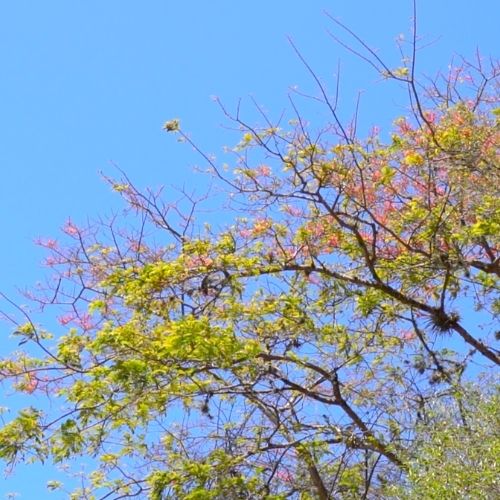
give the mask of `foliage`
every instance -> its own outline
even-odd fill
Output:
[[[496,441],[484,443],[493,425],[494,398],[477,406],[467,399],[467,380],[499,363],[499,351],[494,347],[498,300],[500,210],[497,201],[500,178],[497,160],[498,121],[495,94],[498,67],[485,68],[482,61],[465,65],[421,91],[414,74],[414,60],[393,72],[370,48],[366,58],[386,78],[408,87],[411,112],[396,121],[389,141],[375,131],[366,138],[357,138],[355,124],[345,125],[316,75],[322,101],[331,114],[331,121],[318,131],[308,125],[292,99],[296,117],[285,128],[264,115],[265,127],[254,128],[223,110],[241,130],[232,172],[201,152],[215,177],[227,188],[233,222],[218,230],[199,225],[194,218],[200,201],[188,196],[180,203],[164,203],[160,192],[139,190],[128,178],[107,179],[128,205],[127,221],[115,218],[82,228],[69,221],[64,228],[68,245],[50,239],[41,242],[50,252],[47,263],[55,273],[47,288],[30,295],[35,303],[62,307],[61,331],[45,332],[24,309],[16,331],[24,347],[0,362],[1,377],[34,402],[0,430],[0,457],[13,464],[20,460],[48,460],[61,464],[78,456],[90,457],[97,466],[75,498],[292,498],[380,498],[391,494],[392,485],[418,497],[440,498],[442,482],[461,497],[490,486]],[[198,148],[174,119],[164,128]],[[450,421],[442,405],[468,413],[466,419]],[[48,488],[59,489],[60,483],[52,480]],[[52,403],[39,405],[42,394]],[[473,462],[478,474],[468,474]]]
[[[419,426],[418,438],[415,442],[406,488],[391,488],[398,498],[413,499],[429,498],[450,499],[460,498],[467,499],[486,499],[495,498],[499,490],[500,465],[498,459],[500,455],[500,442],[498,430],[500,422],[498,392],[486,397],[477,387],[474,391],[467,387],[460,401],[461,405],[452,411],[449,405],[439,405],[430,417],[430,421]]]

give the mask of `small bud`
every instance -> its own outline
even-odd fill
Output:
[[[164,130],[168,132],[174,132],[179,130],[179,127],[180,123],[178,119],[173,119],[164,123],[163,130]]]

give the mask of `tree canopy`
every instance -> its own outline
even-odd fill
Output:
[[[31,460],[65,462],[83,455],[96,467],[73,498],[278,498],[491,498],[498,489],[498,398],[493,368],[499,365],[498,301],[500,210],[499,201],[497,65],[480,60],[459,66],[423,85],[415,75],[414,54],[394,70],[354,34],[365,52],[361,54],[384,78],[408,89],[408,114],[397,117],[387,138],[376,130],[359,138],[355,120],[346,124],[338,117],[337,104],[304,59],[319,88],[319,99],[331,116],[321,127],[311,125],[291,97],[292,119],[285,124],[262,113],[262,126],[255,126],[222,108],[241,136],[225,165],[200,150],[178,120],[167,121],[164,128],[199,151],[224,193],[224,222],[215,227],[203,224],[200,201],[188,195],[176,203],[159,191],[139,189],[126,175],[107,181],[126,203],[128,213],[81,227],[70,221],[64,226],[65,242],[42,240],[53,275],[46,287],[31,294],[34,305],[63,309],[58,330],[49,332],[20,307],[15,333],[21,341],[19,350],[0,362],[0,375],[30,402],[0,429],[0,456],[10,464]],[[63,487],[53,480],[51,489]]]

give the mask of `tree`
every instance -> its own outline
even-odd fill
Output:
[[[438,403],[430,415],[431,421],[419,427],[412,454],[413,458],[409,475],[409,484],[404,487],[398,485],[392,493],[399,498],[417,499],[424,498],[460,498],[483,499],[495,498],[498,488],[498,457],[500,451],[498,401],[498,394],[485,394],[478,390],[464,387],[460,408],[452,408],[456,401],[447,401],[446,405]],[[486,380],[486,384],[492,383]]]
[[[470,436],[469,414],[475,415],[468,382],[500,362],[495,343],[495,323],[500,307],[498,299],[500,210],[497,201],[500,179],[497,161],[498,113],[495,93],[499,66],[478,59],[435,79],[424,89],[415,77],[415,39],[411,55],[394,71],[358,37],[337,22],[362,45],[363,57],[384,77],[408,88],[409,114],[396,120],[390,140],[383,140],[376,131],[365,138],[357,137],[355,123],[343,124],[327,91],[297,50],[318,85],[321,100],[332,118],[321,130],[309,126],[291,98],[296,117],[284,128],[263,114],[264,127],[256,128],[221,108],[241,131],[232,173],[200,150],[175,119],[164,127],[199,150],[228,194],[233,221],[221,229],[198,225],[194,217],[200,201],[187,195],[180,203],[164,202],[160,192],[139,190],[127,176],[107,180],[124,199],[135,226],[115,218],[81,228],[69,221],[64,228],[69,244],[44,240],[54,274],[46,289],[30,295],[36,304],[66,308],[59,320],[64,331],[55,335],[39,326],[23,308],[15,330],[25,348],[0,363],[2,380],[12,380],[17,391],[58,401],[50,407],[30,405],[0,429],[0,456],[12,465],[21,460],[52,460],[59,463],[84,455],[96,466],[74,498],[321,498],[381,498],[432,492],[430,474],[455,447],[451,436]],[[480,455],[471,450],[470,460],[456,461],[443,474],[468,466]],[[452,428],[445,425],[444,406],[455,409]],[[493,488],[494,474],[488,474],[482,487]],[[493,455],[486,463],[487,470],[498,466]],[[482,445],[471,437],[471,446]]]

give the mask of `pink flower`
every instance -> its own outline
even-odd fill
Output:
[[[78,322],[80,326],[83,330],[90,330],[93,326],[93,325],[90,314],[84,313],[78,320]]]
[[[401,333],[401,339],[403,340],[410,341],[416,338],[416,335],[414,331],[412,330],[406,330],[402,332]]]
[[[412,128],[410,124],[403,118],[397,122],[397,125],[402,134],[406,134],[411,131],[412,131]]]
[[[71,236],[77,235],[79,232],[78,228],[72,223],[70,219],[68,219],[68,220],[64,227],[63,226],[63,231],[67,234]]]
[[[138,252],[141,250],[141,246],[140,242],[136,241],[134,241],[130,243],[130,250],[134,252]]]
[[[203,266],[207,267],[212,265],[214,260],[210,257],[201,255],[199,256],[195,256],[190,258],[187,263],[189,267],[196,267]]]
[[[64,326],[71,322],[75,319],[75,316],[72,314],[68,314],[61,316],[58,318],[58,322],[62,325]]]
[[[255,235],[259,235],[265,232],[270,228],[272,224],[270,220],[266,219],[258,219],[254,222],[253,229],[253,234]]]
[[[28,374],[27,377],[28,377],[28,381],[25,387],[25,391],[29,393],[29,394],[33,393],[36,389],[38,385],[38,380],[35,378],[34,378],[32,374]]]
[[[436,119],[436,115],[435,112],[431,111],[425,111],[424,114],[425,119],[430,123],[434,123]]]
[[[57,260],[56,258],[52,256],[48,256],[45,260],[45,264],[48,266],[53,266],[57,264]]]
[[[271,170],[269,166],[265,165],[259,165],[261,166],[257,167],[256,171],[258,175],[266,177],[270,176],[271,172]]]
[[[394,246],[386,246],[379,250],[379,255],[384,258],[391,259],[391,258],[395,258],[400,255],[401,252],[400,249]]]
[[[58,243],[57,242],[56,240],[52,239],[48,239],[43,243],[46,248],[53,249],[57,248]]]
[[[243,229],[239,231],[239,235],[243,238],[248,238],[252,236],[252,231],[249,229]]]
[[[316,238],[319,238],[323,236],[325,232],[325,229],[322,224],[322,221],[318,221],[317,223],[309,223],[307,228],[308,234]]]
[[[337,247],[339,243],[339,239],[337,235],[333,235],[331,236],[330,236],[327,242],[328,246],[333,247]]]
[[[291,483],[293,481],[293,477],[291,473],[289,471],[285,470],[279,470],[276,474],[276,476],[280,479],[285,482]]]

